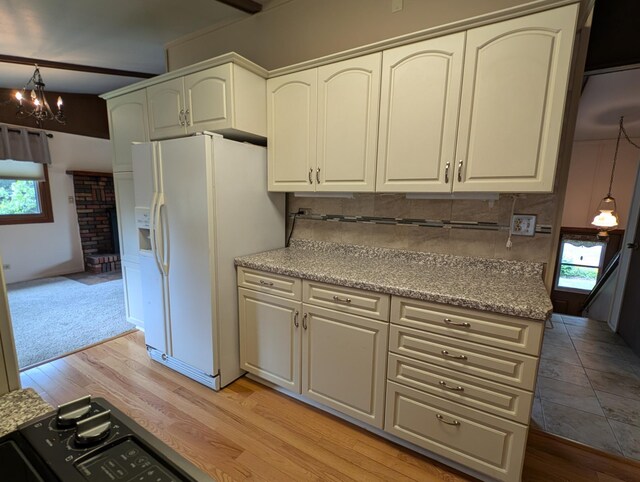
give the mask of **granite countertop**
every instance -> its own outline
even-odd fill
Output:
[[[12,391],[4,395],[0,396],[0,437],[14,430],[21,424],[52,411],[53,407],[46,402],[32,389],[30,388]]]
[[[476,258],[447,255],[304,240],[294,240],[289,247],[236,258],[235,265],[284,275],[417,299],[545,321],[552,313],[552,305],[542,280],[542,263]]]

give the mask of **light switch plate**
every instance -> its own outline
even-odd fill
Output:
[[[535,232],[536,222],[536,215],[530,215],[514,214],[512,217],[510,231],[511,235],[524,236],[534,236]]]

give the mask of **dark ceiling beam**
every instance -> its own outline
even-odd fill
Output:
[[[156,74],[99,67],[74,64],[47,60],[22,57],[0,54],[0,63],[9,63],[34,66],[32,65],[36,64],[41,67],[64,70],[68,70],[97,74],[141,78],[150,78],[156,76]]]
[[[262,5],[252,0],[217,0],[218,2],[232,7],[242,11],[249,14],[254,14],[260,12],[262,9]]]

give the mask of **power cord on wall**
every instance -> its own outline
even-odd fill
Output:
[[[290,242],[294,229],[297,216],[301,215],[306,213],[301,209],[300,209],[295,213],[293,213],[293,216],[291,228],[288,236],[287,237],[285,247],[289,247]]]
[[[509,221],[509,235],[506,243],[506,247],[509,251],[511,249],[513,244],[511,238],[512,236],[511,231],[511,223],[513,219],[513,217],[515,213],[515,206],[517,199],[517,195],[514,195],[511,210]]]

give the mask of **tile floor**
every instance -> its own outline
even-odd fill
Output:
[[[553,314],[551,323],[547,323],[540,362],[538,380],[532,415],[532,425],[549,432],[631,459],[640,460],[640,357],[634,354],[619,336],[611,331],[606,323],[567,315]]]

